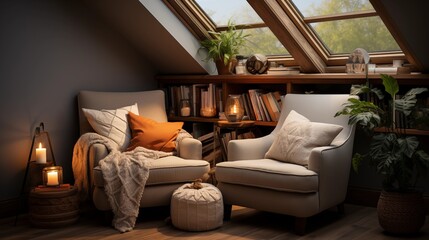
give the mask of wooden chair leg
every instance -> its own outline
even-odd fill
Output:
[[[232,205],[226,204],[224,204],[224,220],[230,220],[232,211]]]
[[[300,235],[304,235],[305,233],[306,228],[307,218],[296,217],[295,220],[294,230],[296,234]]]

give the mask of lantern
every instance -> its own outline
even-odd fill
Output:
[[[231,122],[237,122],[241,121],[244,115],[244,112],[243,105],[240,99],[240,95],[229,95],[227,100],[226,102],[225,111],[225,115],[228,121]]]

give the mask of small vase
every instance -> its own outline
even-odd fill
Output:
[[[413,234],[418,233],[424,224],[425,220],[425,211],[423,195],[419,192],[396,192],[382,191],[377,206],[377,212],[380,226],[387,232],[395,234]]]

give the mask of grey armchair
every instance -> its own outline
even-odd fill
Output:
[[[143,196],[140,202],[140,207],[148,207],[169,205],[173,191],[185,183],[189,182],[202,177],[209,172],[210,168],[208,161],[202,160],[201,152],[202,146],[200,141],[192,138],[185,138],[179,144],[179,156],[171,156],[155,160],[150,163],[149,176],[145,188]],[[153,91],[131,92],[105,92],[81,91],[78,96],[80,134],[94,131],[82,112],[82,108],[97,109],[114,109],[137,103],[140,115],[145,116],[159,122],[166,122],[167,118],[165,107],[165,99],[164,92],[160,90]],[[92,200],[95,206],[99,210],[106,211],[111,209],[104,191],[104,182],[98,162],[108,154],[107,148],[102,144],[97,143],[90,146],[88,159],[89,179],[89,185],[92,192]]]
[[[346,102],[350,95],[340,95],[286,94],[279,122],[275,128],[269,135],[255,139],[233,140],[228,143],[228,161],[216,164],[216,176],[218,183],[218,187],[222,192],[226,209],[225,216],[230,216],[231,205],[238,205],[265,211],[295,216],[295,232],[304,233],[307,218],[335,206],[341,210],[346,196],[353,146],[355,127],[348,125],[348,117],[334,117],[335,113],[341,109],[341,105]],[[319,122],[340,125],[344,128],[335,138],[329,146],[323,146],[312,149],[307,166],[300,165],[264,158],[266,154],[280,130],[287,116],[292,109],[303,115],[313,122]]]

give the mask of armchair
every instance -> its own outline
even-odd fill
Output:
[[[351,162],[355,127],[348,125],[348,117],[334,117],[335,113],[340,110],[347,99],[355,96],[341,95],[286,94],[278,124],[270,134],[263,137],[254,139],[233,140],[228,143],[228,161],[216,164],[216,176],[219,188],[223,195],[225,207],[225,216],[230,218],[231,210],[231,205],[238,205],[265,211],[295,216],[295,232],[304,233],[307,218],[335,206],[341,211],[345,199],[347,188]],[[313,122],[329,123],[342,126],[341,132],[337,135],[329,146],[322,146],[312,149],[306,166],[270,159],[265,155],[281,130],[287,116],[293,109]]]
[[[143,196],[140,202],[140,207],[148,207],[169,205],[173,191],[185,183],[190,182],[198,178],[201,178],[210,171],[209,162],[202,160],[201,154],[202,146],[200,141],[192,138],[185,138],[178,143],[178,156],[170,156],[154,160],[150,162],[149,173]],[[165,107],[165,99],[164,92],[160,90],[154,90],[152,91],[130,92],[105,92],[81,91],[78,96],[78,100],[80,131],[81,135],[85,133],[94,131],[83,113],[82,108],[93,109],[114,109],[137,103],[138,107],[139,115],[148,117],[158,122],[166,122],[167,118]],[[111,210],[107,197],[104,191],[104,182],[98,162],[108,155],[108,150],[105,145],[97,143],[90,146],[88,153],[88,160],[87,165],[89,170],[88,174],[89,178],[90,194],[92,193],[92,200],[95,206],[98,210],[105,211]]]

